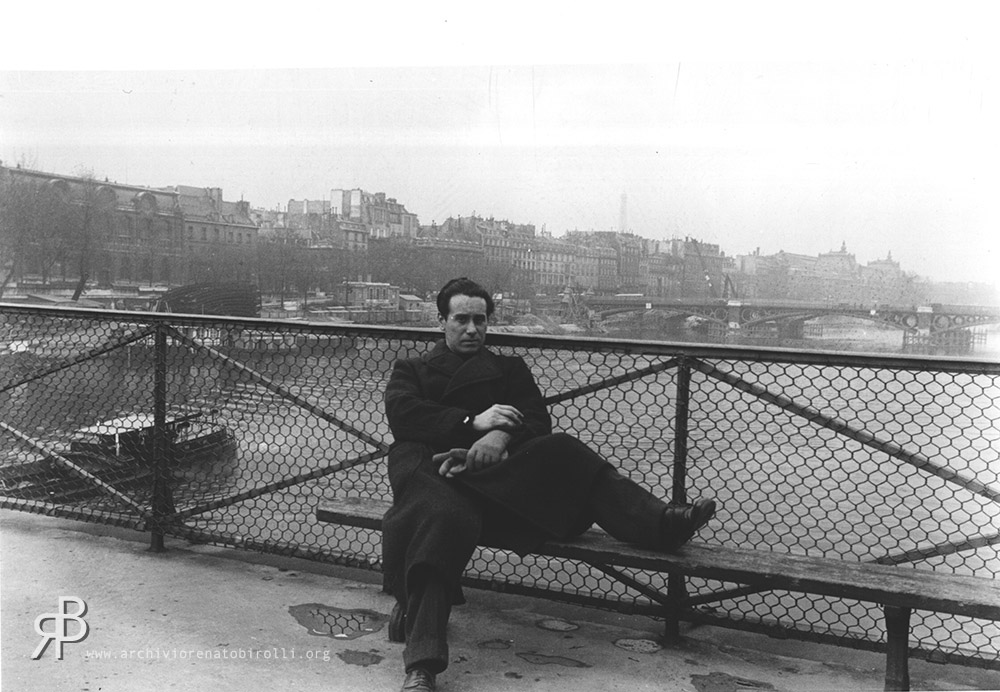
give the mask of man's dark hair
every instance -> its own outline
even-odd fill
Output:
[[[462,277],[451,280],[445,284],[438,294],[436,301],[439,314],[447,319],[449,311],[451,298],[457,295],[465,295],[485,299],[487,317],[492,317],[494,310],[494,302],[489,292],[476,282],[466,277]]]

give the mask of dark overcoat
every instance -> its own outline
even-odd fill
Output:
[[[452,588],[454,603],[463,602],[459,579],[476,545],[485,539],[525,555],[548,539],[576,536],[593,524],[585,506],[596,476],[607,462],[571,436],[551,433],[550,418],[542,396],[526,363],[519,357],[499,355],[485,349],[466,359],[450,351],[442,341],[423,356],[396,361],[385,394],[386,414],[394,439],[387,459],[394,504],[383,519],[383,566],[386,590],[404,599],[406,578],[416,566],[427,565],[439,571]],[[499,403],[512,405],[522,412],[524,423],[506,448],[510,455],[504,461],[476,472],[464,472],[451,479],[440,476],[432,455],[455,448],[468,448],[481,435],[462,425],[464,419]]]

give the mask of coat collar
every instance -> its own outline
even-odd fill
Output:
[[[467,359],[462,358],[447,348],[446,343],[442,340],[437,342],[432,350],[424,355],[423,359],[429,367],[450,378],[444,394],[446,396],[457,389],[485,381],[502,377],[503,373],[497,356],[484,347],[478,354]]]

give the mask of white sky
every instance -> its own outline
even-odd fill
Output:
[[[689,235],[721,245],[728,254],[784,251],[815,254],[847,245],[862,264],[891,254],[906,270],[939,280],[996,281],[1000,273],[1000,168],[1000,68],[990,27],[996,25],[989,3],[943,5],[912,3],[701,3],[698,8],[619,2],[589,14],[566,2],[564,12],[538,3],[507,3],[475,12],[465,3],[436,3],[318,11],[295,0],[262,12],[243,9],[233,15],[184,1],[153,11],[114,1],[102,13],[92,6],[14,10],[0,45],[0,160],[68,174],[91,170],[98,177],[148,186],[186,185],[223,187],[225,198],[273,208],[293,199],[329,199],[330,188],[357,187],[395,197],[424,222],[473,213],[546,226],[557,237],[568,229],[618,230],[621,194],[626,192],[629,229],[651,239]],[[45,29],[14,33],[15,25]]]

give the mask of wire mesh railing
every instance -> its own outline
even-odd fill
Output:
[[[6,305],[0,307],[0,506],[146,530],[157,548],[169,536],[379,569],[381,553],[379,532],[316,522],[316,505],[335,494],[391,500],[383,459],[391,439],[382,408],[382,391],[395,359],[424,352],[438,336],[436,331]],[[863,562],[868,561],[996,578],[1000,572],[1000,364],[986,361],[878,356],[500,334],[490,334],[491,348],[526,358],[547,398],[556,429],[574,434],[635,479],[665,497],[715,496],[722,506],[706,542]],[[689,578],[685,582],[693,618],[713,624],[876,649],[885,634],[877,605]],[[635,613],[661,613],[657,595],[672,577],[481,548],[468,567],[469,582],[509,590],[526,590]],[[914,615],[910,646],[926,657],[1000,667],[1000,632],[992,621],[919,612]]]

